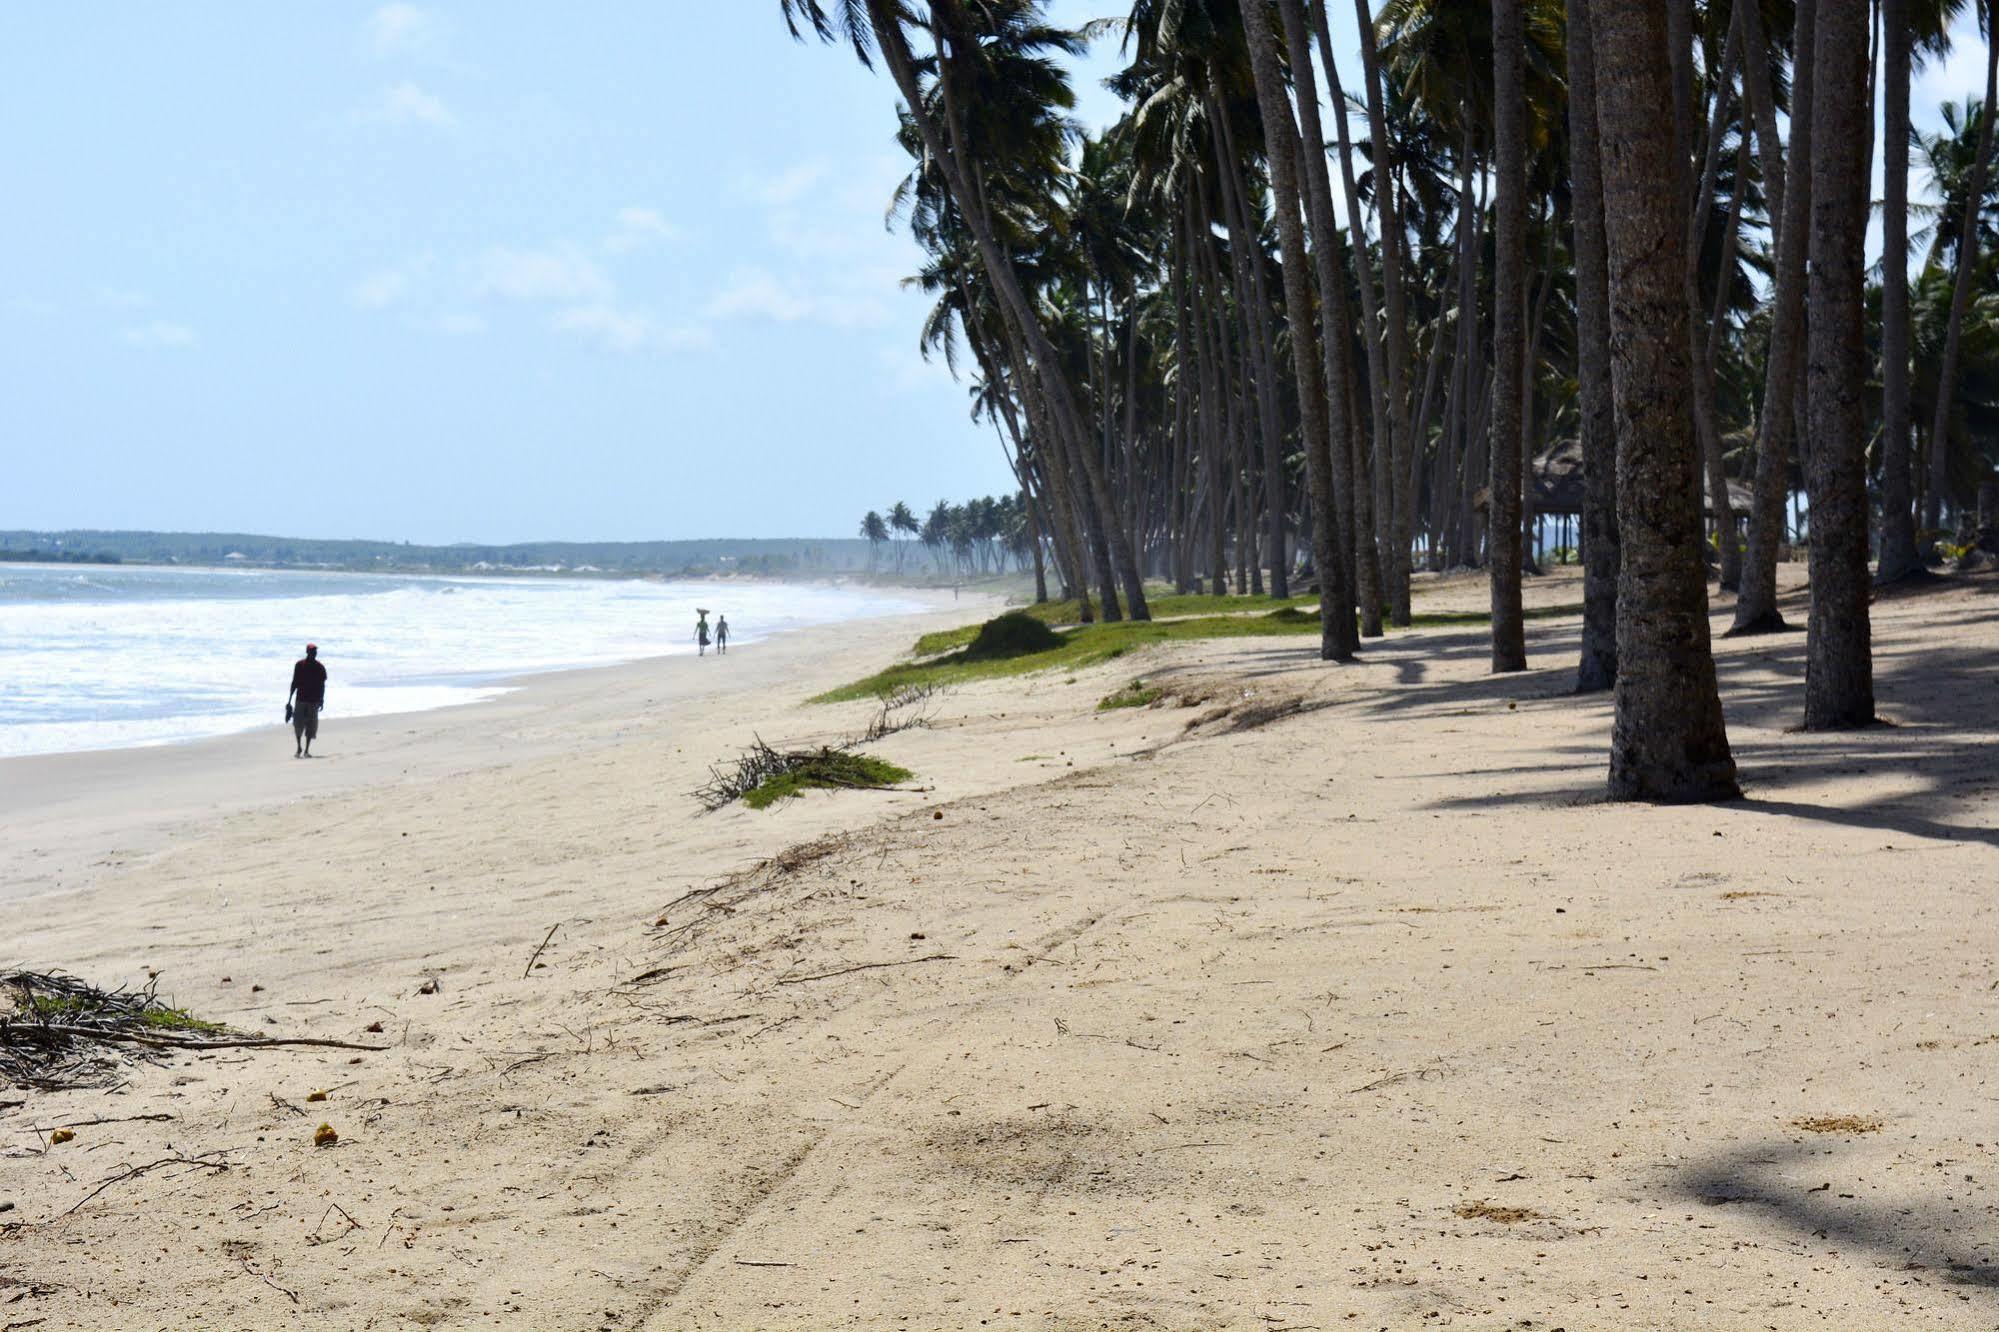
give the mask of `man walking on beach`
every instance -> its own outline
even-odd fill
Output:
[[[310,757],[310,746],[317,733],[317,717],[324,703],[327,674],[325,667],[318,661],[316,644],[308,643],[305,649],[306,656],[295,663],[286,711],[295,731],[295,757]]]
[[[710,632],[707,618],[708,610],[699,608],[697,614],[696,639],[698,647],[697,655],[704,656],[710,641]]]
[[[715,631],[715,639],[718,655],[726,653],[729,634],[729,627],[725,616],[718,616]]]

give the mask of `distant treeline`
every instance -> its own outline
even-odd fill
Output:
[[[184,533],[78,530],[41,532],[0,530],[0,559],[13,561],[124,562],[221,566],[311,567],[358,571],[375,570],[449,572],[524,571],[680,574],[692,576],[738,572],[771,575],[815,575],[865,571],[870,565],[871,544],[862,539],[718,539],[641,542],[532,542],[502,545],[459,544],[436,546],[369,540],[321,540],[238,533]]]
[[[94,551],[18,549],[6,548],[0,550],[0,562],[12,562],[25,563],[33,562],[91,564],[112,564],[121,563],[121,557],[113,553]]]

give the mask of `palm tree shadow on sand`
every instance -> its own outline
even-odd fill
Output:
[[[1799,729],[1806,641],[1802,633],[1757,638],[1716,657],[1720,689],[1746,796],[1729,808],[1936,840],[1999,846],[1999,827],[1962,820],[1999,787],[1999,651],[1901,639],[1874,648],[1875,682],[1884,724],[1854,731],[1807,733]],[[1430,809],[1589,804],[1605,800],[1604,771],[1612,704],[1608,693],[1578,696],[1571,691],[1580,630],[1573,626],[1529,625],[1530,672],[1437,679],[1423,665],[1484,659],[1490,651],[1482,629],[1372,640],[1363,651],[1356,692],[1336,704],[1384,716],[1444,716],[1510,704],[1522,711],[1591,708],[1601,712],[1604,744],[1559,746],[1552,765],[1533,768],[1559,783],[1435,801]],[[1785,792],[1820,788],[1830,779],[1877,777],[1892,785],[1893,795],[1856,806],[1786,798]],[[1313,653],[1287,645],[1259,655],[1250,676],[1294,671]]]
[[[1786,1140],[1742,1145],[1694,1162],[1674,1174],[1674,1186],[1688,1201],[1708,1208],[1741,1207],[1841,1249],[1867,1249],[1893,1267],[1908,1272],[1928,1271],[1947,1283],[1999,1291],[1999,1265],[1983,1253],[1992,1238],[1983,1224],[1982,1208],[1960,1211],[1950,1203],[1948,1185],[1936,1184],[1894,1201],[1862,1200],[1851,1188],[1852,1170],[1837,1161],[1837,1151],[1809,1142]]]

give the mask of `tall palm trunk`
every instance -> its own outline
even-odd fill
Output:
[[[1739,796],[1717,689],[1708,625],[1697,477],[1697,444],[1691,415],[1689,317],[1682,281],[1685,243],[1684,160],[1677,152],[1671,122],[1658,114],[1673,98],[1664,19],[1656,0],[1590,0],[1610,285],[1610,334],[1618,449],[1618,516],[1623,545],[1618,608],[1619,665],[1608,789],[1614,799],[1686,802]]]
[[[1911,45],[1907,0],[1882,0],[1884,177],[1881,334],[1882,366],[1881,530],[1877,579],[1885,584],[1908,576],[1922,568],[1916,542],[1912,492],[1909,339],[1910,335],[1908,211]]]
[[[1495,230],[1492,430],[1490,434],[1488,525],[1492,671],[1519,671],[1527,668],[1522,601],[1522,386],[1524,382],[1526,223],[1526,123],[1523,91],[1525,36],[1522,0],[1493,0]]]
[[[1243,162],[1223,97],[1211,74],[1208,118],[1229,235],[1232,268],[1238,297],[1236,308],[1243,332],[1245,349],[1254,355],[1258,422],[1266,474],[1282,475],[1281,423],[1279,419],[1275,345],[1271,330],[1271,307],[1263,273],[1263,254],[1241,175]],[[1269,490],[1265,512],[1269,544],[1280,552],[1286,543],[1286,522],[1281,485]],[[1275,595],[1289,596],[1288,571],[1273,571],[1273,581],[1284,589]]]
[[[1684,281],[1690,313],[1689,327],[1695,370],[1693,385],[1696,422],[1706,477],[1706,490],[1714,517],[1722,589],[1738,591],[1741,581],[1741,551],[1728,482],[1715,397],[1715,379],[1707,352],[1715,332],[1699,293],[1702,251],[1714,199],[1720,156],[1729,110],[1729,92],[1737,56],[1739,25],[1731,24],[1727,35],[1719,78],[1715,81],[1712,112],[1704,138],[1703,167],[1690,199],[1687,264]],[[1725,258],[1720,267],[1719,290],[1725,291],[1729,262]]]
[[[1796,405],[1802,383],[1805,275],[1812,196],[1813,122],[1816,104],[1814,60],[1808,57],[1796,61],[1792,93],[1791,140],[1786,153],[1783,215],[1777,230],[1777,258],[1765,387],[1758,423],[1757,453],[1747,555],[1730,635],[1742,635],[1782,631],[1788,627],[1777,607],[1776,571],[1778,550],[1785,538],[1791,438],[1798,420]],[[1810,53],[1815,49],[1817,0],[1796,0],[1794,51]]]
[[[1383,298],[1389,381],[1390,438],[1393,442],[1395,480],[1386,573],[1391,624],[1406,627],[1410,622],[1410,581],[1417,495],[1417,421],[1410,398],[1410,357],[1403,255],[1404,234],[1399,199],[1398,174],[1389,158],[1395,149],[1385,122],[1380,65],[1368,0],[1355,0],[1371,142],[1375,152],[1375,198],[1380,239]],[[1321,55],[1331,78],[1332,52],[1324,5],[1313,6]]]
[[[1808,296],[1807,375],[1812,444],[1806,475],[1810,512],[1810,604],[1805,685],[1805,729],[1838,729],[1874,721],[1867,557],[1869,518],[1865,471],[1864,255],[1866,190],[1870,165],[1866,134],[1872,105],[1867,86],[1869,7],[1865,0],[1826,0],[1819,17],[1814,53],[1816,85],[1812,127],[1814,150]]]
[[[1404,409],[1397,401],[1403,391],[1391,373],[1387,331],[1378,311],[1375,280],[1352,162],[1352,150],[1346,100],[1331,52],[1324,5],[1313,5],[1311,19],[1321,46],[1330,102],[1334,109],[1342,189],[1362,311],[1363,345],[1366,357],[1372,444],[1367,467],[1371,486],[1356,495],[1369,501],[1370,518],[1363,526],[1369,538],[1358,553],[1363,591],[1371,576],[1378,595],[1363,598],[1363,636],[1379,636],[1383,601],[1393,602],[1392,586],[1396,577],[1395,516],[1402,471],[1397,462],[1406,455],[1398,440],[1404,426]],[[1310,46],[1303,35],[1291,32],[1297,0],[1287,0],[1284,15],[1294,68],[1302,62],[1307,72],[1299,79],[1300,114],[1308,101],[1312,108],[1311,122],[1304,126],[1307,144],[1312,141],[1318,119],[1316,81],[1311,78]],[[1377,203],[1391,189],[1389,172],[1377,170]]]
[[[1300,0],[1278,0],[1296,88],[1300,134],[1295,137],[1304,174],[1323,331],[1321,348],[1328,401],[1334,404],[1333,420],[1347,425],[1331,437],[1336,474],[1345,477],[1351,512],[1342,509],[1343,524],[1351,537],[1355,580],[1361,603],[1361,634],[1377,638],[1383,633],[1380,568],[1372,521],[1367,515],[1364,458],[1354,406],[1356,379],[1348,330],[1353,327],[1347,287],[1341,235],[1334,213],[1314,67],[1311,59],[1310,34]],[[1364,335],[1370,347],[1375,342],[1371,317]],[[1364,236],[1355,236],[1355,245],[1364,245]]]
[[[1093,457],[1075,395],[1057,355],[994,232],[968,171],[973,169],[955,153],[925,107],[914,59],[903,34],[904,9],[898,0],[865,0],[871,31],[926,151],[939,166],[947,188],[973,239],[988,280],[999,298],[1003,314],[1014,322],[1025,343],[1035,375],[1044,386],[1056,428],[1064,434],[1081,463],[1092,499],[1111,521],[1106,523],[1112,569],[1121,582],[1134,619],[1148,619],[1142,579],[1131,545],[1108,504],[1109,490]],[[945,86],[947,117],[952,112],[946,63],[941,61],[938,76]],[[953,116],[949,138],[961,144],[964,137]]]
[[[1930,438],[1930,476],[1924,511],[1924,527],[1933,534],[1942,527],[1942,503],[1948,482],[1949,424],[1958,368],[1962,327],[1977,263],[1977,223],[1991,165],[1994,141],[1995,101],[1999,99],[1999,31],[1994,31],[1995,5],[1986,0],[1988,47],[1984,111],[1957,254],[1958,269],[1947,323]]]
[[[1343,421],[1329,421],[1329,411],[1345,417],[1345,395],[1327,393],[1313,313],[1307,251],[1296,171],[1299,137],[1282,80],[1267,12],[1260,0],[1252,0],[1242,8],[1256,92],[1265,127],[1271,187],[1279,237],[1292,358],[1300,403],[1302,436],[1314,511],[1314,550],[1320,584],[1321,656],[1329,660],[1351,660],[1357,644],[1347,533],[1344,529],[1337,461],[1345,433]]]
[[[1609,316],[1602,191],[1597,122],[1595,64],[1589,0],[1568,0],[1568,64],[1575,269],[1576,273],[1580,426],[1584,479],[1581,528],[1584,568],[1584,619],[1577,682],[1578,693],[1611,689],[1617,677],[1616,613],[1620,544],[1617,523],[1616,466],[1617,447],[1608,344]]]

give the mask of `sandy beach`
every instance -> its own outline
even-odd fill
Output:
[[[1336,669],[1297,636],[1172,643],[1093,668],[966,685],[932,701],[932,724],[870,747],[917,775],[907,787],[703,814],[687,792],[750,739],[816,742],[858,730],[871,705],[803,702],[892,661],[923,630],[980,619],[984,605],[804,632],[729,655],[542,677],[492,704],[324,726],[321,761],[294,763],[287,734],[0,763],[0,962],[140,985],[245,1033],[334,1038],[384,1049],[218,1049],[135,1067],[110,1091],[0,1092],[0,1327],[599,1328],[1994,1327],[1999,1301],[1999,581],[1986,577],[1876,603],[1874,661],[1885,728],[1806,736],[1797,727],[1804,634],[1715,643],[1745,801],[1650,809],[1601,801],[1611,702],[1571,696],[1576,617],[1529,621],[1530,673],[1492,678],[1483,626],[1401,631]],[[1417,610],[1482,608],[1477,580],[1422,580]],[[1166,689],[1157,706],[1099,713],[1097,700],[1137,676]],[[1530,605],[1578,602],[1573,574],[1532,580]]]

